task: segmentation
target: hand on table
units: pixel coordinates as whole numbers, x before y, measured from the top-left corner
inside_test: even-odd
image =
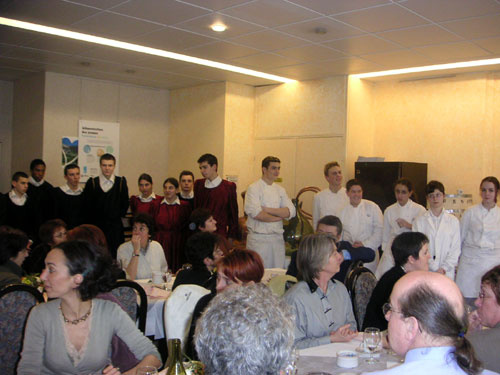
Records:
[[[346,342],[350,341],[357,336],[357,332],[356,330],[352,331],[350,328],[350,324],[347,324],[340,327],[335,331],[330,332],[330,341],[333,342]]]
[[[119,375],[121,374],[120,369],[112,366],[113,365],[108,365],[103,371],[102,373],[108,375]]]

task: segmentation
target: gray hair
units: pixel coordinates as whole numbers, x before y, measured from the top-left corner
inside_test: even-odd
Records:
[[[294,318],[291,308],[280,298],[276,296],[265,286],[261,284],[257,284],[226,290],[214,298],[198,321],[195,332],[195,345],[199,358],[205,365],[205,374],[212,375],[235,373],[241,375],[252,375],[275,374],[284,367],[289,357],[294,341]]]
[[[303,280],[309,283],[313,281],[313,279],[318,277],[320,272],[324,267],[328,261],[332,253],[337,250],[337,249],[334,237],[330,234],[326,233],[318,233],[303,237],[299,247],[296,260],[299,273],[299,279]]]

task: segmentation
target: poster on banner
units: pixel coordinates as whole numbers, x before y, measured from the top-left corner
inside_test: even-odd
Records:
[[[78,164],[78,137],[65,136],[61,138],[62,144],[61,143],[62,148],[62,168],[70,164]]]
[[[99,159],[104,153],[109,153],[116,157],[117,163],[114,173],[119,175],[119,123],[104,122],[84,120],[79,120],[79,139],[78,156],[82,182],[86,182],[89,177],[98,176],[100,172]]]

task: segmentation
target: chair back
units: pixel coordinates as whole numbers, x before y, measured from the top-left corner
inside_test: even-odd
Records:
[[[147,297],[143,288],[137,283],[131,280],[118,280],[113,289],[109,292],[117,298],[125,310],[134,321],[138,321],[138,328],[143,334],[145,333],[147,309]]]
[[[267,284],[273,293],[280,297],[283,296],[288,289],[297,283],[297,278],[293,276],[289,275],[278,275],[271,278]]]
[[[29,312],[34,305],[44,302],[42,294],[34,287],[22,284],[17,284],[4,287],[0,292],[0,374],[5,375],[15,375],[17,364],[19,360],[23,341],[24,330]]]
[[[358,326],[358,330],[361,330],[366,311],[367,306],[371,297],[373,290],[377,284],[377,280],[373,272],[366,268],[360,262],[355,269],[354,267],[346,278],[346,286],[351,298],[354,313]]]
[[[194,284],[184,284],[177,287],[166,301],[164,313],[164,323],[166,340],[174,338],[178,338],[181,339],[181,345],[183,352],[184,350],[188,335],[194,310],[198,301],[205,295],[210,293],[210,290]]]

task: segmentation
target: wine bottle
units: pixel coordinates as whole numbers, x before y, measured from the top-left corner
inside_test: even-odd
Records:
[[[165,375],[187,375],[187,374],[182,362],[181,343],[181,339],[175,338],[177,339],[168,339],[168,352],[169,350],[167,365],[168,369]]]

